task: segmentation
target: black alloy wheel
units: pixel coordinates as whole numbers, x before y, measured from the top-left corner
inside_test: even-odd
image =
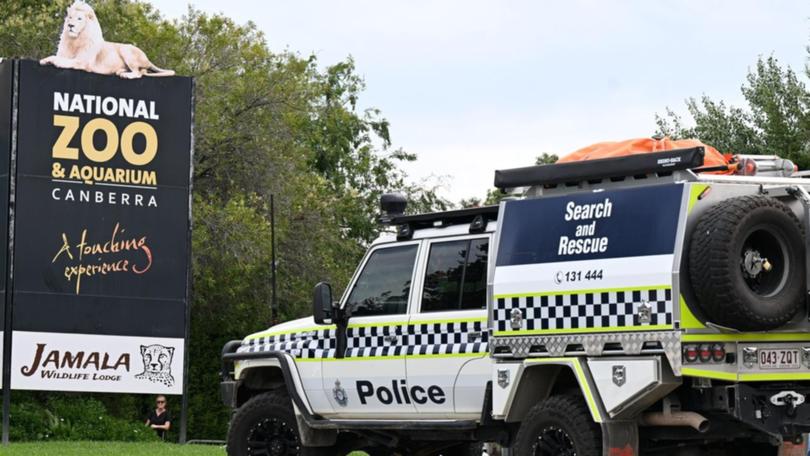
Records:
[[[513,445],[514,454],[524,456],[602,456],[602,438],[600,426],[594,421],[589,408],[581,396],[573,395],[559,395],[550,397],[535,405],[522,420]]]
[[[556,426],[548,426],[542,430],[531,450],[534,456],[576,456],[576,450],[571,436],[564,430]]]
[[[259,394],[251,398],[237,409],[231,421],[227,438],[227,456],[284,456],[289,455],[312,456],[341,456],[347,454],[336,445],[324,447],[307,447],[302,445],[299,436],[297,424],[290,397],[284,391],[272,391]]]
[[[297,430],[284,420],[274,417],[272,418],[266,418],[258,422],[249,430],[247,438],[247,451],[249,456],[281,456],[298,455],[300,447],[297,434]]]

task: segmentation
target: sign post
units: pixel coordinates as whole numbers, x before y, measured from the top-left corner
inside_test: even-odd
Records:
[[[11,73],[12,85],[19,87],[11,101],[0,100],[0,148],[7,128],[15,137],[0,154],[0,188],[9,188],[1,173],[15,157],[10,198],[0,198],[0,203],[12,202],[10,211],[3,211],[12,223],[0,219],[0,226],[13,228],[3,239],[10,239],[8,273],[2,274],[9,286],[5,325],[4,389],[165,394],[184,394],[188,324],[190,248],[190,193],[192,142],[193,83],[190,78],[168,77],[131,80],[41,66],[33,61],[15,61]],[[15,129],[2,123],[5,114],[16,120]],[[4,66],[0,68],[0,92],[3,84]]]
[[[10,278],[9,269],[13,247],[13,239],[8,235],[14,231],[9,228],[13,223],[10,213],[9,196],[13,176],[12,171],[14,158],[11,154],[16,142],[16,118],[13,114],[16,100],[17,85],[14,76],[15,62],[0,60],[0,240],[7,239],[7,244],[0,247],[0,290],[0,309],[0,318],[2,334],[0,338],[0,352],[2,356],[0,363],[2,375],[0,382],[3,392],[2,415],[2,445],[7,445],[9,441],[10,391],[10,367],[11,353],[5,347],[10,347],[11,335],[12,308],[10,304],[10,293],[7,293]]]

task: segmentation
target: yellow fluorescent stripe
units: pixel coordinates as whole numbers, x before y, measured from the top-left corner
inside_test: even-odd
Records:
[[[367,323],[349,324],[348,328],[366,328],[371,327],[394,326],[405,326],[411,324],[436,324],[457,323],[486,322],[487,318],[485,317],[478,317],[480,318],[458,319],[444,319],[422,320],[416,320],[388,323]]]
[[[551,335],[556,334],[591,333],[617,332],[636,331],[644,331],[667,330],[672,329],[673,325],[648,325],[644,326],[609,327],[589,328],[552,329],[542,330],[526,330],[504,331],[497,331],[492,334],[495,336],[509,336],[526,335],[547,334]]]
[[[528,359],[523,362],[526,364],[570,364],[573,366],[574,370],[584,394],[588,405],[594,418],[594,422],[601,423],[602,421],[601,414],[581,365],[581,360],[578,358],[561,358],[550,358]]]
[[[476,322],[487,322],[486,316],[481,318],[455,319],[416,320],[412,321],[384,322],[374,323],[365,323],[349,324],[348,328],[363,328],[374,327],[397,326],[405,326],[409,324],[432,324]],[[245,340],[252,340],[264,337],[297,333],[301,333],[321,330],[336,329],[336,325],[324,325],[320,326],[303,328],[280,331],[271,331],[248,336]]]
[[[810,380],[810,373],[739,373],[741,374],[714,371],[708,370],[689,368],[682,368],[681,372],[685,376],[709,378],[730,381],[767,381],[790,380]]]
[[[702,193],[705,189],[705,188],[710,186],[707,184],[692,184],[690,187],[690,195],[688,204],[688,208],[687,212],[691,212],[692,209],[698,200],[698,198]]]
[[[681,328],[690,329],[706,329],[705,325],[692,313],[685,301],[685,300],[681,294],[679,301],[681,314],[680,319]]]
[[[682,335],[682,341],[687,342],[706,342],[729,341],[731,342],[738,341],[810,341],[810,333],[733,333],[731,334],[686,334]]]
[[[810,373],[760,373],[754,373],[746,374],[744,373],[739,375],[741,381],[764,381],[787,380],[810,380]]]
[[[631,287],[612,288],[600,289],[590,289],[572,290],[548,292],[536,292],[509,294],[494,295],[494,299],[505,299],[518,297],[526,297],[551,296],[577,294],[594,293],[619,292],[622,291],[628,293],[635,291],[660,290],[671,289],[671,284],[664,284],[662,285]]]
[[[413,320],[408,323],[412,324],[438,324],[447,323],[482,322],[482,323],[487,321],[487,317],[479,317],[481,318],[461,319],[453,319],[443,320],[439,319],[435,320]]]
[[[268,337],[272,336],[289,334],[296,333],[300,333],[323,330],[334,329],[337,327],[334,325],[324,325],[322,326],[310,327],[293,329],[280,331],[270,331],[256,334],[248,336],[245,340],[252,340],[264,337]]]
[[[407,319],[402,321],[390,322],[359,323],[353,324],[349,323],[348,328],[360,328],[381,327],[385,327],[406,326],[408,323]]]
[[[468,353],[446,354],[426,354],[404,355],[375,356],[363,357],[329,358],[296,358],[296,362],[311,362],[322,361],[327,362],[358,361],[392,360],[411,359],[440,358],[484,357],[487,353],[482,352],[480,353]]]

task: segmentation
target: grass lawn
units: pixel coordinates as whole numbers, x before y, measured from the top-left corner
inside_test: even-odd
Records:
[[[181,445],[166,443],[135,443],[113,442],[30,442],[28,443],[13,443],[8,447],[0,447],[0,455],[5,456],[152,456],[226,456],[224,447],[213,445]],[[365,456],[365,452],[352,453],[352,456]]]
[[[225,456],[224,447],[209,445],[181,445],[165,443],[135,443],[113,442],[32,442],[28,443],[13,443],[8,447],[0,447],[0,455],[5,456],[130,456]]]

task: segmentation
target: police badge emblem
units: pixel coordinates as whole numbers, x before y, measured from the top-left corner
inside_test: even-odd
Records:
[[[346,406],[348,401],[348,397],[345,389],[343,389],[339,380],[335,380],[335,386],[332,390],[334,398],[338,405],[342,406]]]
[[[626,370],[625,366],[621,365],[614,365],[612,371],[612,376],[613,382],[616,386],[621,387],[625,384],[626,380]]]

